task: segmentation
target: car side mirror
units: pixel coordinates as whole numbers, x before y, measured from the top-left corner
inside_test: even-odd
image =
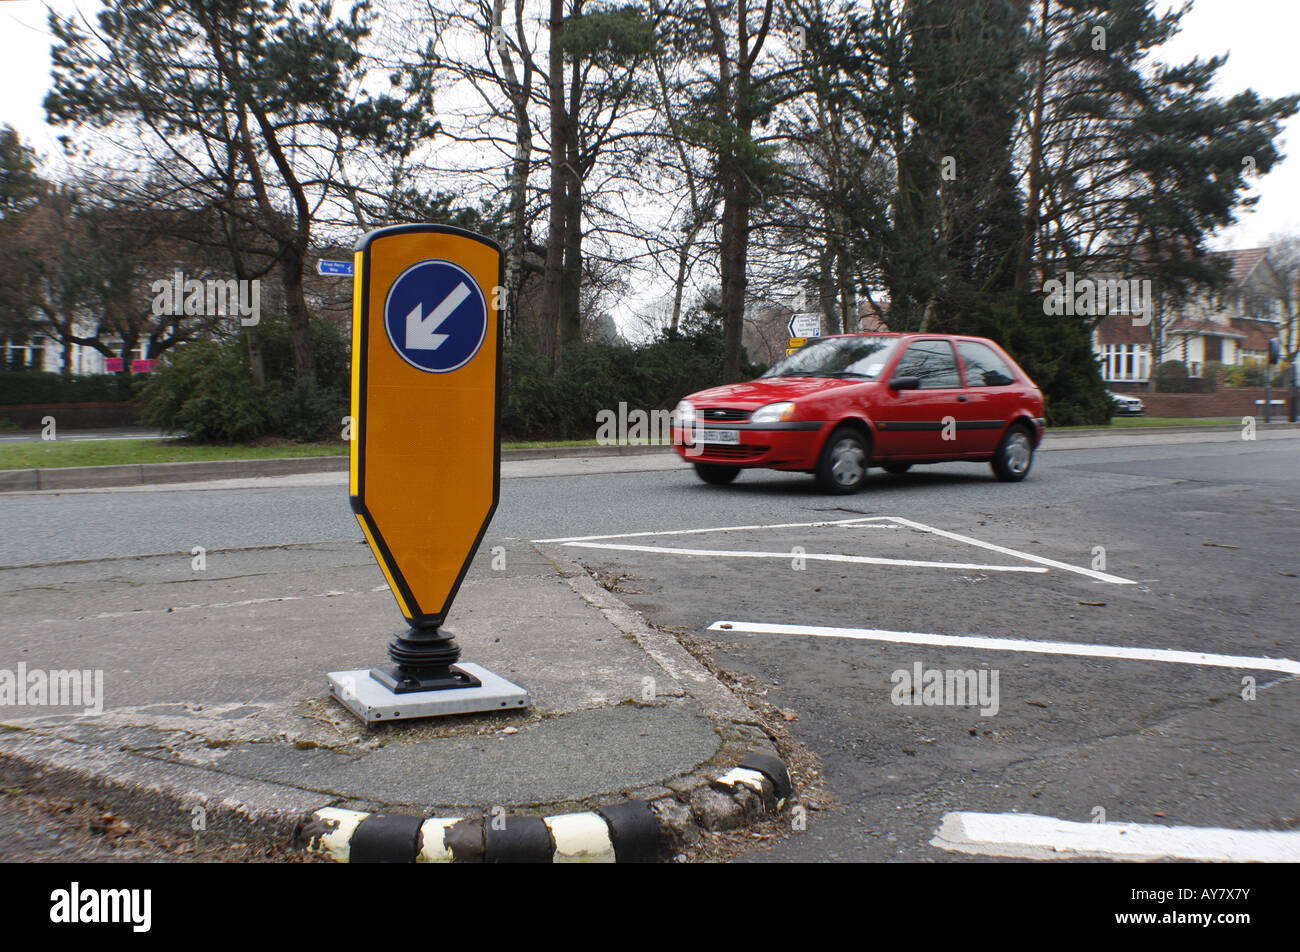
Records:
[[[888,384],[889,388],[894,391],[913,390],[920,388],[920,378],[915,376],[899,376],[891,379]]]

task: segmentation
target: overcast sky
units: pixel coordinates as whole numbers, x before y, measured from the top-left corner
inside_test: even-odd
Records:
[[[1184,21],[1182,33],[1166,46],[1166,59],[1173,62],[1225,52],[1232,54],[1219,75],[1219,94],[1228,95],[1248,87],[1269,98],[1300,91],[1300,75],[1294,41],[1300,34],[1300,0],[1199,0]],[[59,130],[45,125],[41,102],[48,88],[50,37],[46,21],[48,5],[63,14],[77,8],[91,16],[102,7],[100,0],[0,0],[0,124],[10,124],[41,153],[56,153]],[[1255,185],[1260,199],[1257,209],[1242,214],[1238,223],[1215,238],[1214,248],[1262,246],[1273,233],[1300,233],[1300,117],[1292,117],[1284,134],[1280,150],[1292,153]],[[386,0],[375,0],[375,9],[383,11]]]

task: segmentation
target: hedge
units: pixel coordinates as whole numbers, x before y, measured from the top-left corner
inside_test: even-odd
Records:
[[[111,374],[80,376],[29,370],[2,370],[0,374],[0,405],[12,405],[129,402],[134,398],[141,375]]]

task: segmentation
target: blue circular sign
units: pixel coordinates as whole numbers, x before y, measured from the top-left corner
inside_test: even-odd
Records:
[[[435,373],[449,372],[464,366],[477,354],[486,335],[488,320],[487,303],[477,281],[462,267],[448,260],[432,259],[414,264],[401,273],[389,288],[384,309],[384,323],[390,343],[403,360],[420,370]]]

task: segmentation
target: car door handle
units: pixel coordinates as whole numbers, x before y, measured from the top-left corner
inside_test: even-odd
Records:
[[[959,402],[967,402],[967,396],[963,395],[959,395],[955,398]]]

